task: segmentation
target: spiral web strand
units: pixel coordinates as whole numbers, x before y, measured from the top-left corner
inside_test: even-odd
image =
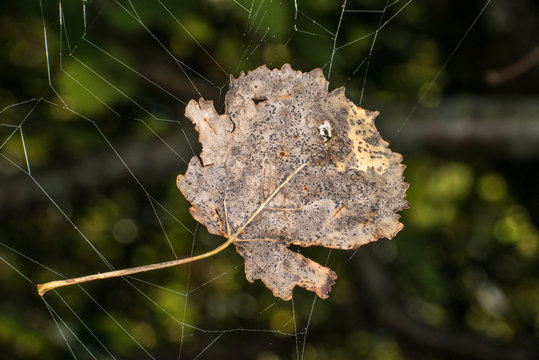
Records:
[[[138,228],[148,226],[157,229],[161,243],[157,245],[164,251],[156,261],[173,260],[199,253],[215,244],[193,220],[175,215],[177,208],[189,206],[178,199],[171,202],[147,183],[147,175],[137,162],[155,160],[154,153],[137,154],[148,159],[136,159],[128,153],[135,143],[149,141],[168,156],[168,164],[177,163],[177,170],[161,182],[168,185],[196,152],[197,145],[188,134],[191,125],[179,115],[190,98],[204,97],[213,100],[222,109],[230,74],[236,75],[252,63],[278,35],[275,12],[286,10],[289,14],[288,35],[278,40],[286,46],[297,39],[316,39],[327,46],[326,59],[312,64],[323,69],[331,82],[335,76],[335,68],[344,61],[354,63],[349,76],[358,84],[359,104],[369,89],[368,70],[375,53],[378,36],[413,5],[413,1],[381,1],[378,8],[363,8],[355,2],[345,0],[334,6],[335,22],[327,25],[299,1],[287,2],[232,0],[226,9],[243,20],[243,28],[232,35],[240,45],[239,56],[229,62],[221,62],[216,48],[199,39],[204,36],[197,21],[171,2],[158,0],[151,3],[159,17],[193,46],[190,50],[201,54],[214,72],[205,75],[197,66],[178,55],[182,51],[164,40],[163,29],[147,18],[145,5],[137,1],[80,1],[75,5],[60,1],[54,5],[40,0],[38,5],[41,25],[31,24],[33,33],[41,32],[42,79],[47,85],[37,97],[6,104],[0,111],[0,171],[32,191],[31,196],[48,204],[48,217],[68,229],[70,240],[84,252],[90,250],[95,261],[90,266],[93,271],[109,271],[120,267],[111,258],[114,251],[144,251],[144,239],[137,239],[138,250],[132,250],[132,244],[117,244],[104,252],[102,240],[84,224],[84,209],[78,209],[75,202],[68,202],[41,164],[43,145],[37,144],[33,136],[38,132],[77,128],[91,136],[97,150],[105,161],[97,165],[80,160],[92,169],[113,169],[112,174],[98,173],[92,175],[122,178],[146,200],[147,224],[135,224]],[[194,275],[196,267],[212,267],[213,258],[200,265],[183,265],[180,276],[175,283],[159,281],[159,277],[131,276],[113,280],[125,297],[112,300],[87,284],[65,292],[61,289],[50,292],[43,299],[46,328],[55,330],[45,337],[57,343],[60,352],[76,359],[115,359],[124,357],[123,350],[140,358],[158,359],[165,355],[153,352],[159,343],[167,343],[168,354],[180,359],[214,358],[228,342],[256,337],[266,348],[252,350],[256,353],[272,354],[272,341],[292,341],[291,352],[296,359],[304,359],[319,301],[312,294],[301,295],[305,307],[298,307],[297,295],[288,304],[268,296],[260,300],[245,293],[242,299],[254,309],[249,322],[230,311],[224,315],[219,303],[227,300],[217,293],[222,284],[245,282],[241,259],[229,252],[218,256],[231,258],[212,269],[205,279]],[[84,274],[59,271],[64,268],[79,272],[65,263],[77,264],[78,258],[64,259],[61,265],[45,261],[39,253],[19,252],[17,240],[0,239],[0,269],[18,275],[13,280],[31,288],[45,279],[66,278]],[[129,23],[131,31],[156,49],[160,59],[134,59],[109,45],[106,33],[115,30],[100,28],[116,21]],[[93,187],[93,182],[81,175],[84,171],[67,164],[59,186],[74,192],[76,188]],[[375,17],[376,28],[353,37],[342,33],[343,23],[361,22],[364,16]],[[163,61],[186,90],[182,94],[154,70],[150,60]],[[133,97],[124,82],[126,78],[154,94],[150,99]],[[345,51],[357,45],[370,49],[362,59],[350,58]],[[103,336],[112,333],[119,339],[121,346],[104,341]],[[121,141],[122,126],[129,126],[129,143]],[[140,318],[133,318],[138,311],[123,311],[133,301],[139,308]],[[168,336],[155,331],[163,322],[167,324]],[[202,9],[193,12],[200,18],[204,18],[210,2]],[[194,316],[195,311],[213,319],[205,322]],[[233,326],[223,325],[226,317],[236,317]],[[205,309],[198,302],[206,296],[211,297]],[[93,104],[91,108],[79,103],[81,96]],[[90,309],[96,318],[86,318],[82,310]],[[404,125],[412,116],[413,109],[397,131],[405,131]],[[78,184],[73,186],[70,176],[77,178]],[[38,242],[42,240],[33,238],[24,242]],[[147,68],[138,66],[139,61],[147,64]],[[113,76],[117,71],[125,76]],[[40,273],[40,279],[31,274]]]

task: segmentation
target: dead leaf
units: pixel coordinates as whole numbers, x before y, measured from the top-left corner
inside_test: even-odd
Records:
[[[189,101],[185,114],[195,125],[202,145],[201,162],[196,156],[191,159],[186,174],[178,176],[177,185],[192,205],[190,211],[195,219],[206,226],[209,232],[233,239],[238,252],[244,258],[246,277],[250,282],[260,278],[276,297],[289,301],[296,285],[315,292],[320,298],[327,298],[337,276],[332,270],[288,249],[291,244],[306,246],[317,245],[335,249],[353,249],[382,237],[391,238],[402,228],[397,212],[409,206],[404,196],[408,186],[403,180],[402,156],[391,151],[376,129],[374,119],[379,113],[362,109],[346,99],[343,87],[328,93],[328,82],[320,69],[305,73],[294,71],[288,64],[279,69],[270,70],[263,66],[231,80],[224,114],[218,115],[211,100]]]

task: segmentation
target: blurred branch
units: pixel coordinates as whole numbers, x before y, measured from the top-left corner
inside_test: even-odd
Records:
[[[411,106],[383,106],[377,107],[382,113],[376,123],[384,137],[392,141],[391,148],[406,156],[424,153],[492,157],[497,159],[506,158],[537,161],[539,157],[539,103],[534,99],[519,98],[511,99],[461,97],[445,101],[436,108],[418,108],[406,122]],[[69,165],[62,169],[32,169],[32,174],[42,187],[60,199],[70,200],[78,194],[123,183],[134,183],[132,177],[113,152],[108,150],[102,153],[90,154],[86,159]],[[144,185],[163,184],[175,181],[175,176],[185,169],[185,163],[159,140],[155,138],[138,141],[131,140],[116,147],[131,170]],[[0,179],[0,213],[16,207],[25,207],[39,201],[49,201],[30,179],[19,173],[11,176],[5,176]],[[178,131],[164,136],[165,142],[187,161],[193,156],[182,133]]]
[[[488,71],[485,75],[485,80],[488,84],[493,85],[498,85],[511,80],[520,76],[531,69],[539,63],[539,45],[534,48],[526,55],[513,64],[503,69],[499,70],[494,70]]]
[[[102,153],[92,154],[85,159],[72,164],[61,169],[32,169],[32,177],[57,201],[72,201],[83,193],[92,193],[111,186],[121,184],[125,185],[137,185],[134,179],[115,153],[109,150]],[[178,131],[163,137],[166,144],[156,138],[141,140],[137,142],[130,141],[117,147],[118,152],[138,181],[145,187],[160,181],[163,186],[175,181],[176,175],[185,170],[187,162],[193,154],[182,133]],[[26,174],[19,172],[13,175],[0,178],[0,213],[16,208],[23,208],[32,205],[37,202],[49,202],[46,196]],[[175,149],[176,154],[169,149]]]
[[[376,123],[383,137],[390,141],[392,149],[406,155],[417,153],[449,154],[453,156],[495,157],[504,159],[533,160],[539,159],[539,103],[536,98],[526,97],[511,98],[493,97],[461,96],[446,99],[438,106],[434,108],[419,107],[409,117],[411,106],[396,105],[390,106],[383,105],[376,108],[382,113]]]
[[[360,251],[355,255],[359,257],[356,262],[362,283],[368,295],[366,299],[371,310],[380,323],[393,331],[407,341],[413,342],[422,348],[437,352],[450,358],[497,360],[507,359],[520,360],[530,360],[539,358],[539,352],[531,348],[509,344],[501,344],[478,334],[465,330],[456,330],[428,325],[408,315],[402,307],[392,300],[392,293],[391,284],[381,265],[374,260],[368,251]]]

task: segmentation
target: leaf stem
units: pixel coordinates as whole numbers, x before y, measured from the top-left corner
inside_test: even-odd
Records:
[[[227,248],[235,240],[277,194],[292,178],[308,164],[308,162],[301,165],[284,180],[258,208],[244,224],[225,242],[216,248],[210,251],[200,255],[154,264],[147,265],[125,269],[112,271],[63,280],[53,281],[37,285],[38,294],[42,297],[46,292],[53,289],[70,285],[79,284],[97,280],[119,277],[171,267],[192,262],[213,256]]]

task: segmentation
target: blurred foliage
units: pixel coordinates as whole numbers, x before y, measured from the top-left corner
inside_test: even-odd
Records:
[[[24,172],[28,163],[37,184],[53,173],[64,174],[83,161],[166,135],[189,136],[180,149],[163,146],[162,152],[197,153],[198,145],[191,126],[182,116],[186,102],[204,96],[223,108],[230,74],[234,76],[263,64],[276,68],[287,62],[304,72],[320,66],[330,78],[330,88],[346,86],[347,96],[366,107],[375,104],[381,112],[386,104],[407,101],[432,108],[454,93],[503,94],[509,96],[538,93],[539,71],[494,88],[484,83],[484,72],[514,62],[537,42],[537,4],[524,0],[510,6],[493,1],[449,62],[445,63],[484,4],[478,1],[414,1],[376,32],[402,5],[394,5],[381,20],[380,13],[346,12],[338,29],[342,3],[322,0],[298,2],[297,20],[293,2],[229,0],[186,1],[106,0],[60,2],[63,16],[59,17],[59,2],[22,1],[0,3],[0,156],[0,179],[5,188],[33,182]],[[275,300],[263,285],[245,281],[241,259],[232,249],[204,262],[138,276],[127,282],[117,279],[62,289],[40,300],[33,284],[58,278],[51,269],[69,277],[108,270],[87,242],[91,242],[116,268],[153,263],[211,250],[223,241],[195,223],[173,180],[187,166],[180,160],[166,179],[148,173],[131,175],[118,159],[111,165],[105,162],[100,173],[86,173],[97,185],[71,193],[53,187],[37,201],[14,203],[1,210],[0,245],[0,347],[5,358],[51,359],[91,357],[85,346],[99,359],[113,356],[135,359],[145,357],[143,347],[160,359],[176,357],[181,343],[183,354],[190,359],[211,345],[199,358],[254,358],[261,360],[293,358],[304,349],[304,359],[428,359],[452,357],[425,344],[413,342],[375,317],[371,291],[362,278],[358,255],[317,249],[296,249],[336,269],[340,277],[329,300],[316,300],[298,288],[293,304]],[[410,319],[438,328],[482,335],[494,345],[510,344],[522,349],[537,345],[539,332],[539,195],[536,184],[537,164],[470,155],[464,158],[427,154],[409,157],[404,153],[411,208],[403,213],[404,230],[393,241],[381,240],[360,249],[382,270],[392,290],[388,295]],[[347,9],[380,10],[386,1],[348,1]],[[104,182],[111,167],[126,172],[121,183]],[[23,120],[24,145],[20,133],[10,136]],[[338,31],[337,51],[333,52],[334,32]],[[158,157],[131,161],[153,161],[159,166]]]

